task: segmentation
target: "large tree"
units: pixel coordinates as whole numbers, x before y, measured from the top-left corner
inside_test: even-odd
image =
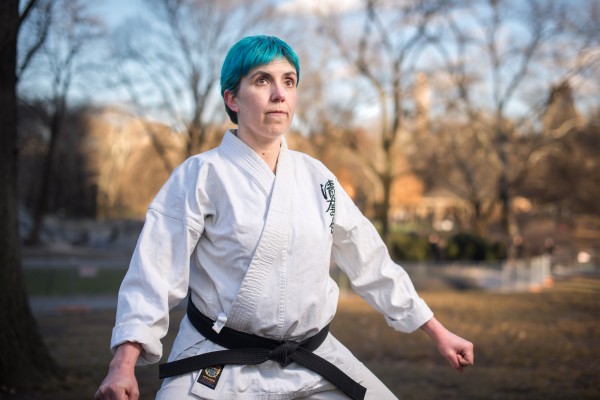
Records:
[[[18,0],[5,0],[0,3],[0,126],[2,130],[0,137],[0,221],[0,301],[0,319],[2,323],[0,334],[0,387],[30,387],[58,377],[60,371],[50,355],[43,341],[29,305],[21,269],[20,238],[18,233],[17,180],[17,108],[16,83],[17,38],[20,26],[29,13],[35,1],[29,1],[20,17]]]

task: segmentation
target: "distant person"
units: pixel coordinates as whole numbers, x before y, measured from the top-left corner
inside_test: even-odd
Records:
[[[525,249],[524,238],[519,234],[518,234],[514,236],[513,241],[513,245],[516,258],[519,259],[523,258]]]
[[[428,241],[430,250],[430,253],[432,257],[435,262],[440,262],[442,259],[442,249],[440,245],[440,240],[439,236],[435,233],[431,233],[428,237]]]
[[[227,112],[237,128],[226,132],[219,147],[188,159],[175,170],[149,207],[144,227],[120,290],[116,321],[110,345],[114,355],[106,378],[96,393],[96,399],[136,399],[139,394],[133,365],[159,362],[162,354],[161,340],[168,331],[169,311],[189,295],[187,314],[182,321],[167,364],[161,365],[161,375],[165,377],[157,399],[395,399],[394,395],[358,360],[327,331],[338,304],[338,288],[329,275],[330,258],[347,274],[356,292],[383,314],[390,327],[406,333],[420,328],[430,335],[445,358],[457,371],[473,364],[473,345],[445,329],[417,293],[405,271],[391,260],[387,250],[372,224],[358,210],[333,175],[323,164],[304,154],[288,149],[284,134],[290,126],[295,111],[300,70],[297,55],[286,43],[275,37],[255,36],[242,39],[229,50],[221,71],[221,91]]]
[[[553,238],[549,237],[547,237],[544,241],[544,254],[546,254],[551,256],[554,254],[555,248],[555,243]]]

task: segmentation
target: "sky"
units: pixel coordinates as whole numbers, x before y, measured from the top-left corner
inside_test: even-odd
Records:
[[[144,0],[104,0],[102,1],[88,1],[91,8],[104,20],[107,25],[107,31],[112,31],[128,19],[146,12],[145,9]],[[331,12],[354,11],[360,4],[362,0],[269,0],[280,4],[280,11],[292,14],[305,14],[317,10],[324,13]],[[122,100],[118,89],[98,90],[94,92],[94,100],[101,102],[110,102],[111,98],[117,101]],[[510,107],[523,108],[522,104],[515,102]],[[377,113],[374,107],[369,114]]]
[[[280,4],[280,11],[293,14],[304,14],[317,11],[325,14],[356,10],[361,6],[361,0],[272,0]],[[103,0],[105,1],[92,2],[94,9],[99,10],[110,27],[115,27],[128,17],[135,16],[138,11],[142,8],[142,0]]]
[[[101,15],[109,26],[109,28],[113,28],[117,26],[126,19],[136,15],[142,7],[141,0],[102,0],[104,1],[92,2],[92,8],[99,11],[99,15]]]

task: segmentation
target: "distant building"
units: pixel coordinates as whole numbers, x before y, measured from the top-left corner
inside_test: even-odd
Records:
[[[582,128],[586,123],[585,117],[576,110],[575,103],[571,86],[568,81],[564,81],[552,87],[547,103],[545,112],[542,117],[542,121],[544,132],[552,136],[562,136],[573,129]]]

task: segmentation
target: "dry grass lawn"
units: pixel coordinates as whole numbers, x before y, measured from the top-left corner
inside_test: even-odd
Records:
[[[438,318],[450,329],[474,342],[476,346],[476,365],[461,374],[451,369],[437,352],[425,333],[401,334],[389,329],[382,318],[359,298],[348,296],[343,298],[332,327],[333,333],[362,360],[402,399],[599,399],[600,392],[600,279],[586,278],[571,278],[539,293],[495,294],[476,291],[423,291],[422,295],[432,307]],[[41,317],[39,321],[43,334],[55,357],[67,372],[67,379],[59,385],[47,383],[36,393],[0,391],[0,399],[58,399],[69,400],[92,399],[95,389],[104,376],[110,356],[107,349],[114,316],[112,312],[78,313]],[[156,366],[137,369],[142,393],[141,399],[151,399],[159,384]],[[170,333],[165,345],[168,350],[174,333]],[[181,319],[181,310],[172,319]]]

